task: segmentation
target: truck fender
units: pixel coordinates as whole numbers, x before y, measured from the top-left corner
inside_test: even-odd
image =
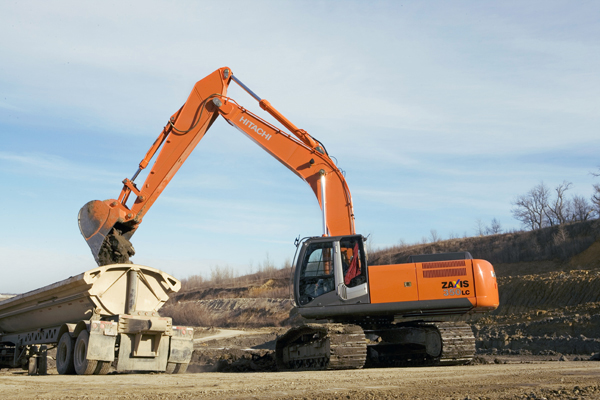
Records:
[[[58,342],[64,333],[70,333],[71,337],[74,338],[76,337],[73,333],[76,327],[76,324],[68,323],[62,325],[56,337],[57,342]]]
[[[88,321],[79,321],[75,326],[74,330],[72,332],[72,336],[73,338],[77,338],[78,337],[80,332],[87,329],[88,333],[90,329],[89,328],[90,322]]]

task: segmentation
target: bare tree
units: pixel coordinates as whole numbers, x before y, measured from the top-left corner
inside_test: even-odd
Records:
[[[559,226],[557,231],[553,236],[553,241],[556,246],[560,246],[565,243],[568,239],[569,238],[568,233],[565,228],[564,226]]]
[[[475,231],[477,236],[482,236],[486,235],[486,228],[481,218],[477,218],[475,224]]]
[[[593,184],[594,192],[591,199],[596,214],[600,219],[600,184]]]
[[[575,195],[571,200],[569,204],[569,209],[568,213],[570,221],[584,221],[590,219],[594,211],[594,207],[585,197]]]
[[[514,207],[511,211],[513,217],[521,222],[525,226],[532,230],[539,229],[548,225],[548,214],[550,191],[548,187],[542,182],[537,185],[526,194],[518,196],[512,203]]]
[[[491,222],[491,223],[490,227],[487,227],[486,230],[488,234],[498,234],[502,233],[502,228],[500,222],[495,218],[493,218]]]
[[[548,202],[548,206],[545,210],[546,216],[550,225],[561,225],[568,222],[569,217],[568,212],[570,208],[570,201],[565,198],[565,192],[571,188],[572,184],[571,182],[564,181],[555,188],[556,194],[556,198],[552,202]]]
[[[437,230],[433,229],[431,229],[430,232],[431,242],[434,243],[439,242],[441,239],[437,232]]]
[[[600,184],[593,184],[594,192],[592,195],[591,199],[592,205],[593,207],[597,217],[600,218]],[[600,177],[600,166],[599,168],[599,172],[595,173],[596,172],[591,172],[591,174],[595,177]]]

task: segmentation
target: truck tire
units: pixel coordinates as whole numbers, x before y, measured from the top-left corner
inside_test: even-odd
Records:
[[[37,375],[38,371],[38,358],[34,356],[35,357],[30,357],[28,360],[28,375]]]
[[[91,375],[95,372],[97,365],[97,360],[87,360],[87,353],[89,341],[89,334],[86,330],[82,330],[79,334],[75,343],[73,355],[73,362],[75,371],[79,375]]]
[[[169,374],[182,374],[186,372],[188,367],[189,363],[178,363],[169,362],[167,365],[165,372]]]
[[[106,375],[109,371],[111,366],[111,362],[109,361],[98,361],[98,363],[95,371],[94,372],[95,375]]]
[[[47,375],[47,347],[46,345],[42,345],[41,347],[40,345],[40,353],[39,351],[37,366],[38,364],[38,375]]]
[[[65,332],[61,337],[57,346],[56,363],[57,370],[59,374],[64,375],[69,374],[73,374],[75,370],[73,362],[73,350],[74,344],[69,332]]]

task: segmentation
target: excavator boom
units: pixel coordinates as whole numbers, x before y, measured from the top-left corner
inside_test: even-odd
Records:
[[[129,241],[139,226],[144,216],[219,115],[239,130],[309,184],[316,196],[323,212],[323,235],[354,234],[354,217],[350,193],[344,177],[321,145],[305,131],[298,128],[279,112],[266,100],[260,98],[231,73],[229,68],[223,67],[197,82],[184,105],[172,116],[144,157],[132,178],[123,180],[123,187],[117,199],[89,201],[79,212],[79,227],[98,264],[102,265],[118,262],[127,262],[134,251]],[[237,102],[227,97],[227,90],[232,80],[253,96],[262,108],[288,129],[290,133],[278,128],[240,106]],[[139,186],[134,182],[140,172],[148,166],[154,157],[157,157],[144,182]],[[133,194],[133,203],[128,207]]]

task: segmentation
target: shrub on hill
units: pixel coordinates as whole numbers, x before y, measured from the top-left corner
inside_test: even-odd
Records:
[[[532,231],[507,233],[459,239],[453,239],[431,243],[412,245],[402,245],[374,251],[369,256],[369,264],[376,265],[399,263],[407,262],[410,255],[465,251],[469,251],[473,257],[487,260],[494,264],[513,263],[552,260],[565,261],[577,254],[581,253],[597,240],[600,239],[600,220],[592,220],[544,228]]]

